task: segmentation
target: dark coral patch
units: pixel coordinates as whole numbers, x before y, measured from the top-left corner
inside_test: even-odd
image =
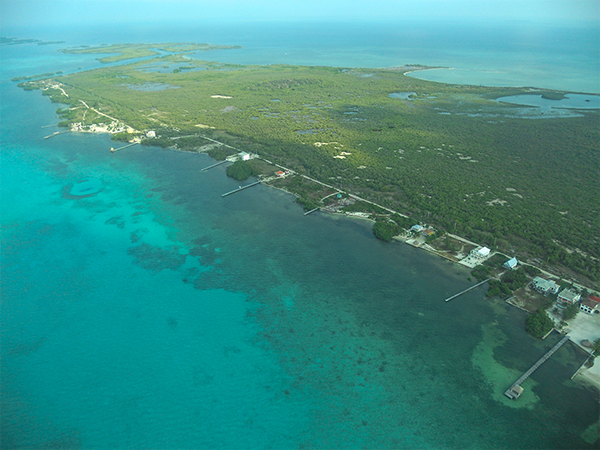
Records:
[[[123,229],[125,225],[125,222],[122,216],[115,216],[105,221],[105,224],[110,225],[115,225],[119,228]]]
[[[201,246],[206,244],[210,244],[212,242],[212,238],[208,235],[204,235],[202,236],[197,238],[192,241],[192,245],[193,244],[196,246]]]
[[[101,180],[92,178],[88,179],[80,180],[74,183],[71,183],[63,187],[62,192],[63,198],[72,199],[81,199],[93,196],[99,193],[102,189],[103,184]]]
[[[128,249],[128,253],[135,258],[135,263],[143,268],[157,272],[165,269],[176,270],[185,263],[186,256],[179,254],[177,247],[173,246],[164,248],[153,246],[147,243],[143,243],[139,245]]]

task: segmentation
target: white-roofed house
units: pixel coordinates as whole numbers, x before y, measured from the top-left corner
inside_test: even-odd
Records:
[[[598,312],[599,303],[590,298],[588,299],[581,300],[580,309],[581,310],[589,314],[593,314]]]
[[[490,254],[490,249],[486,247],[481,247],[471,251],[471,253],[474,257],[481,258],[487,258]]]
[[[581,297],[581,295],[569,289],[565,289],[559,293],[557,299],[560,302],[564,303],[573,304],[577,302]]]
[[[556,294],[560,290],[560,286],[552,280],[547,280],[537,276],[532,280],[532,285],[533,289],[545,295]]]
[[[515,256],[504,263],[503,266],[508,269],[515,269],[518,264],[518,261]]]

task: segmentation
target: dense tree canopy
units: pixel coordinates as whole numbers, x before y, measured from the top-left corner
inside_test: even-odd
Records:
[[[409,78],[400,70],[286,66],[245,66],[195,61],[172,55],[127,65],[109,67],[56,78],[70,97],[46,82],[26,82],[24,87],[41,86],[52,99],[79,109],[63,111],[68,121],[105,122],[105,117],[81,108],[80,99],[139,130],[170,129],[182,136],[201,134],[258,154],[270,160],[410,216],[414,223],[421,221],[522,258],[535,257],[543,264],[565,266],[592,280],[600,280],[600,232],[597,225],[600,209],[597,191],[597,169],[600,165],[598,111],[585,111],[547,118],[535,109],[497,103],[494,99],[505,95],[531,93],[524,89],[450,85]],[[164,131],[152,145],[176,145]],[[180,146],[204,145],[201,138],[181,140]],[[415,92],[409,99],[390,98],[393,92]],[[165,67],[165,73],[147,71],[149,65]],[[172,73],[184,63],[187,70]],[[552,91],[537,90],[552,97]]]
[[[539,310],[534,313],[529,315],[526,320],[526,331],[535,337],[540,338],[547,334],[554,326],[553,322],[544,310]]]

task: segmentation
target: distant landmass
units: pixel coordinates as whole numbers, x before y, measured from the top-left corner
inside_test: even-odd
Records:
[[[10,45],[31,44],[44,45],[61,44],[66,42],[64,41],[44,41],[36,39],[20,39],[16,38],[0,37],[0,45]]]

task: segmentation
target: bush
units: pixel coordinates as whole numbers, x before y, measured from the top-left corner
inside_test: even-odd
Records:
[[[218,147],[212,149],[207,152],[209,156],[218,161],[222,161],[235,152],[223,147]]]
[[[487,297],[491,297],[503,295],[510,295],[512,292],[506,284],[501,281],[495,279],[489,280],[489,285],[488,290],[486,294]]]
[[[252,165],[246,161],[236,161],[235,163],[228,167],[226,172],[228,176],[232,177],[239,181],[246,180],[248,177],[258,175]]]
[[[532,266],[527,265],[523,265],[521,266],[529,276],[536,276],[540,274],[541,273],[540,270]]]
[[[537,338],[541,338],[549,332],[554,326],[553,322],[544,310],[538,310],[537,312],[529,315],[526,320],[526,331],[532,335]]]
[[[409,229],[412,223],[411,219],[401,216],[398,214],[393,214],[391,218],[398,226],[403,227],[401,228]]]
[[[522,267],[516,270],[507,271],[501,278],[502,282],[506,284],[511,291],[516,290],[526,285],[528,280],[524,270]]]
[[[394,222],[389,221],[385,220],[380,220],[375,223],[373,227],[373,233],[377,238],[385,241],[390,242],[394,236],[398,235],[401,231],[401,227]]]
[[[563,314],[563,318],[565,321],[573,319],[577,314],[579,312],[580,308],[578,303],[573,303],[575,304],[571,304],[564,309]]]
[[[488,278],[491,272],[489,268],[485,266],[481,265],[477,265],[471,272],[471,275],[476,279],[479,281],[482,281]]]
[[[125,132],[119,132],[121,133],[116,133],[111,136],[111,140],[125,142],[129,142],[129,140],[133,137],[131,133]]]
[[[309,199],[305,197],[297,197],[296,202],[303,206],[303,209],[306,211],[312,210],[318,207],[320,205],[316,201]]]

